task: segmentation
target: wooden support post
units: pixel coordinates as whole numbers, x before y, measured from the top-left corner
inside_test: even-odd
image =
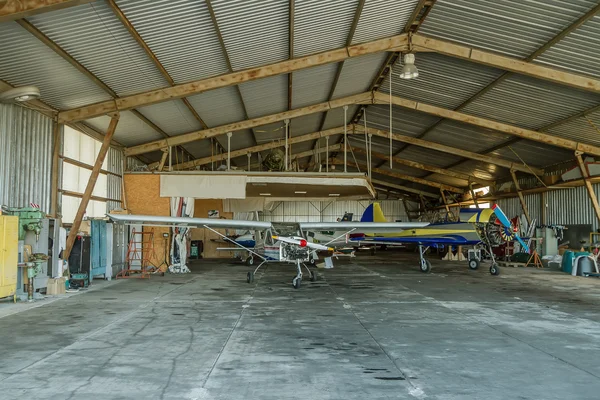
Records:
[[[52,164],[51,187],[51,195],[50,214],[55,218],[57,218],[58,212],[58,201],[59,179],[59,162],[60,150],[62,142],[62,125],[57,122],[54,122],[54,126],[53,139],[54,141],[52,157]]]
[[[448,203],[443,189],[440,189],[441,196],[446,210],[449,215],[450,211]]]
[[[427,211],[424,199],[424,197],[425,196],[421,195],[419,197],[422,209],[422,212],[425,213]]]
[[[470,191],[474,204],[477,207],[475,208],[479,208],[479,207],[475,192],[474,193],[472,182],[469,182],[469,187]]]
[[[407,201],[405,198],[402,200],[405,212],[407,216],[409,222],[412,222],[411,212],[409,209],[407,202]]]
[[[600,222],[600,206],[592,184],[589,179],[590,178],[589,173],[585,165],[580,152],[575,152],[575,154],[585,185],[597,218]]]
[[[519,184],[516,175],[515,171],[512,169],[510,171],[515,187],[516,190],[521,204],[524,215],[525,214],[528,224],[529,225],[531,224],[531,220],[529,212],[526,204]]]
[[[93,192],[102,165],[110,147],[111,141],[116,129],[117,124],[119,120],[119,114],[114,114],[111,119],[109,126],[93,168],[82,199],[77,212],[67,239],[66,248],[64,254],[63,259],[68,259],[73,246],[84,215]]]
[[[163,153],[157,169],[158,172],[161,172],[163,169],[169,153],[168,148],[164,148],[166,149],[162,149]]]
[[[540,208],[541,206],[540,212],[541,220],[540,218],[540,223],[542,226],[546,225],[547,217],[546,210],[547,196],[547,192],[542,192],[541,195]]]

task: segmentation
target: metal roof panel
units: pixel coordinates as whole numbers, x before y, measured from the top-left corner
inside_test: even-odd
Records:
[[[200,122],[196,119],[189,109],[185,105],[182,100],[172,100],[138,108],[137,110],[171,136],[202,129]]]
[[[280,75],[271,77],[260,79],[243,83],[239,85],[240,90],[249,118],[254,118],[281,112],[287,110],[287,75]]]
[[[296,108],[327,101],[334,79],[337,69],[337,64],[329,64],[293,72],[292,101],[292,108]]]
[[[245,116],[244,110],[241,101],[240,97],[235,87],[225,87],[218,89],[209,91],[191,96],[187,98],[192,105],[202,117],[206,124],[210,127],[216,126],[244,120]]]
[[[120,116],[113,139],[125,146],[132,146],[141,144],[155,140],[164,138],[161,134],[156,131],[137,117],[130,111],[121,111]],[[103,133],[107,131],[111,118],[107,116],[101,116],[83,121],[93,128]]]
[[[353,43],[362,43],[400,34],[403,30],[419,0],[366,0],[353,39]]]

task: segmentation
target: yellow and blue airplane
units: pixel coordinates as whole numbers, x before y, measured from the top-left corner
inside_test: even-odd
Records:
[[[429,248],[443,245],[454,246],[482,246],[493,260],[489,270],[492,275],[499,275],[499,268],[494,258],[491,248],[499,245],[505,240],[517,239],[525,251],[529,252],[528,246],[514,231],[509,220],[498,206],[485,209],[476,209],[468,208],[460,210],[458,221],[433,223],[424,227],[408,229],[398,233],[367,235],[352,235],[351,240],[368,243],[389,244],[397,243],[404,244],[417,244],[419,248],[420,260],[420,270],[426,273],[431,271],[431,263],[425,258],[425,254]],[[367,207],[360,222],[387,222],[379,203],[373,203]],[[470,258],[469,267],[476,270],[479,266],[480,258]]]

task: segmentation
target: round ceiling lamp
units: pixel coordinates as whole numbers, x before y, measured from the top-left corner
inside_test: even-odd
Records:
[[[0,102],[6,103],[19,102],[24,102],[37,99],[40,97],[40,93],[39,89],[35,86],[24,86],[20,87],[16,87],[0,93]]]
[[[418,77],[419,73],[417,68],[414,63],[415,63],[415,56],[412,52],[404,55],[403,61],[404,61],[401,72],[398,76],[402,79],[414,79]]]

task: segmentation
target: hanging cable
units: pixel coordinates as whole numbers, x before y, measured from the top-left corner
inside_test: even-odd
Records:
[[[231,147],[231,140],[232,132],[228,132],[227,135],[228,140],[227,157],[227,171],[230,171],[231,163],[230,165],[231,159],[230,149]]]
[[[347,111],[348,107],[346,104],[343,108],[344,110],[344,171],[346,174],[347,170],[347,121]]]
[[[169,171],[172,171],[172,146],[169,146]]]
[[[284,163],[285,161],[285,166],[284,170],[287,171],[288,169],[288,132],[290,119],[285,119],[285,158]]]
[[[251,155],[252,157],[251,153],[247,153],[248,165],[248,166],[247,170],[250,171],[251,169]]]
[[[393,167],[392,156],[393,158],[392,137],[393,126],[392,113],[393,108],[392,101],[392,66],[390,66],[389,75],[389,132],[389,151],[390,156],[389,160],[390,164],[390,169],[394,168]]]
[[[368,148],[368,155],[370,161],[372,158],[372,138],[373,134],[369,133],[368,135],[369,141]],[[370,179],[372,176],[372,168],[370,164],[368,174]]]
[[[363,108],[364,132],[365,131],[364,135],[365,143],[365,150],[367,158],[367,176],[370,176],[370,172],[371,164],[369,148],[368,135],[366,108],[367,107]]]

